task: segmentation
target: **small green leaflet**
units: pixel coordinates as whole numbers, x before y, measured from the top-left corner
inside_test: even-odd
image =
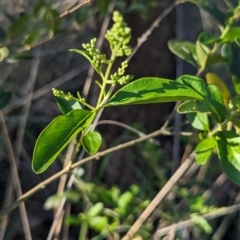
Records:
[[[192,126],[193,128],[203,131],[209,131],[210,129],[209,125],[209,121],[207,113],[195,112],[197,113],[187,113],[186,116],[188,120]]]
[[[168,46],[171,52],[178,56],[180,58],[188,62],[194,66],[194,67],[198,68],[198,65],[196,53],[196,49],[195,44],[191,43],[191,42],[175,39],[173,40],[168,41]]]
[[[84,147],[85,151],[91,155],[95,154],[99,149],[102,143],[102,138],[99,132],[93,131],[94,132],[89,132],[83,137],[81,143],[82,141],[82,146]]]
[[[70,111],[67,115],[63,115],[56,118],[42,131],[38,138],[34,149],[32,166],[34,173],[41,173],[47,169],[54,161],[58,155],[68,144],[77,134],[90,124],[93,119],[95,115],[95,112],[91,112],[86,110],[80,109]]]
[[[208,138],[207,138],[198,143],[198,144],[195,150],[196,155],[195,159],[196,158],[197,163],[201,165],[205,164],[211,155],[212,152],[216,145],[216,139],[215,141],[214,137],[210,137]]]

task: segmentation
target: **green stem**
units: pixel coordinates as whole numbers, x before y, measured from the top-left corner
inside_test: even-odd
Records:
[[[109,62],[104,78],[103,76],[103,82],[100,94],[98,100],[96,108],[99,109],[97,108],[101,107],[101,104],[104,97],[104,94],[107,83],[107,81],[109,78],[110,73],[114,62],[116,58],[115,54],[113,52],[110,60],[110,64]]]
[[[87,222],[83,222],[81,226],[78,240],[86,240],[87,239],[86,234],[87,236],[88,224]]]

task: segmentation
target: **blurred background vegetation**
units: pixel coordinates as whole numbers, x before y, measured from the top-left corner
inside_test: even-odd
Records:
[[[95,103],[97,87],[91,85],[91,79],[96,80],[97,76],[93,75],[85,59],[67,50],[71,48],[81,48],[82,43],[88,42],[94,37],[103,38],[102,30],[111,25],[111,14],[113,9],[117,9],[124,14],[125,20],[132,29],[133,38],[131,44],[133,48],[143,33],[147,31],[155,19],[161,15],[174,1],[155,0],[97,0],[61,17],[66,11],[79,5],[82,1],[42,0],[0,0],[0,90],[12,92],[11,102],[2,110],[8,129],[20,178],[22,191],[25,192],[61,169],[67,152],[63,152],[58,161],[45,174],[35,175],[31,168],[32,151],[38,135],[51,120],[60,113],[51,91],[52,87],[74,93],[81,91],[90,102]],[[55,229],[52,239],[120,239],[121,233],[127,230],[179,166],[190,154],[196,141],[193,137],[180,137],[178,133],[176,136],[161,136],[153,142],[145,142],[128,149],[105,156],[101,161],[90,163],[79,170],[74,182],[74,186],[70,192],[64,192],[57,180],[25,202],[32,239],[47,239],[54,216],[54,210],[64,196],[67,200],[63,223]],[[220,174],[220,167],[213,158],[208,168],[191,168],[171,191],[139,231],[135,239],[151,239],[156,230],[189,218],[190,213],[206,213],[219,207],[235,203],[239,188]],[[129,63],[128,73],[135,75],[135,79],[146,76],[153,76],[173,79],[184,73],[196,74],[191,66],[174,57],[167,47],[168,39],[177,38],[195,41],[198,35],[203,29],[212,32],[217,31],[213,20],[204,9],[200,9],[192,3],[185,3],[174,8],[141,46]],[[101,120],[111,120],[124,123],[144,133],[149,133],[160,128],[174,107],[172,104],[155,104],[144,106],[110,108],[105,110],[97,127],[103,136],[103,150],[118,144],[136,138],[137,134],[111,122],[105,122]],[[240,239],[239,214],[235,213],[225,217],[214,219],[208,222],[200,220],[194,226],[183,228],[172,238],[168,235],[165,239]],[[12,167],[2,136],[0,142],[0,203],[2,207],[10,204],[17,197],[13,182]],[[0,220],[0,240],[26,239],[19,210],[17,209]],[[206,1],[215,4],[223,14],[234,1]],[[186,121],[176,116],[171,123],[177,127]],[[99,47],[108,55],[108,45],[104,42]],[[217,66],[220,73],[225,74],[222,66]]]

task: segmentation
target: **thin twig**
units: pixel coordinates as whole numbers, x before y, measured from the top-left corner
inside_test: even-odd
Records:
[[[128,125],[117,121],[111,120],[100,120],[102,121],[98,121],[97,126],[105,124],[109,124],[119,126],[128,130],[135,133],[140,137],[145,136],[146,134]],[[158,146],[160,146],[161,145],[159,141],[155,139],[149,139],[149,143],[150,142]]]
[[[74,7],[71,8],[65,11],[64,13],[60,14],[59,18],[55,20],[55,21],[59,19],[60,18],[64,17],[72,13],[80,8],[85,5],[88,4],[92,3],[93,0],[86,0],[85,2],[81,3],[80,3]]]
[[[200,216],[206,219],[206,220],[210,220],[218,217],[236,212],[240,210],[240,204],[238,204],[228,207],[224,207],[203,215]],[[188,219],[190,220],[183,221],[170,226],[162,229],[159,229],[156,233],[154,239],[155,240],[159,239],[160,237],[166,235],[172,228],[173,226],[175,229],[175,231],[177,231],[181,229],[189,227],[194,225],[192,219]]]
[[[64,168],[71,162],[72,162],[74,151],[75,139],[73,139],[69,145],[68,148],[65,159],[63,167]],[[58,187],[57,194],[63,193],[67,180],[67,175],[62,175],[60,179]],[[63,214],[62,216],[58,221],[56,224],[54,235],[54,239],[59,239],[59,236],[61,229],[63,218]],[[53,216],[56,216],[56,211],[57,213],[58,205],[55,209],[55,215]],[[55,217],[54,220],[55,222]],[[52,237],[51,235],[51,237],[50,240]]]
[[[155,20],[150,27],[142,36],[138,38],[137,43],[137,44],[134,48],[132,53],[127,59],[127,61],[130,61],[131,59],[136,53],[145,41],[147,41],[148,37],[152,34],[153,30],[158,27],[161,21],[179,4],[185,2],[183,1],[176,1],[176,2],[172,4],[167,8],[164,11],[159,17],[155,19]]]
[[[132,238],[133,236],[139,229],[146,220],[152,213],[159,204],[168,193],[179,180],[185,172],[191,165],[195,156],[195,155],[194,151],[184,162],[172,176],[164,186],[159,192],[140,216],[135,222],[123,238],[123,240],[128,240]]]
[[[58,209],[63,205],[61,203],[55,208],[54,219],[50,229],[47,239],[52,239],[54,234],[54,238],[58,238],[56,237],[60,234],[61,224],[62,226],[63,217],[62,210],[61,210],[60,214]],[[76,139],[72,140],[68,148],[64,164],[64,168],[70,164],[72,163],[72,159],[74,151],[75,140]],[[67,181],[67,175],[62,175],[60,178],[60,179],[57,192],[59,194],[63,192]],[[57,231],[58,230],[60,231]]]
[[[63,75],[40,88],[33,92],[32,100],[34,100],[42,96],[52,90],[52,88],[56,88],[61,85],[72,79],[80,74],[86,70],[87,70],[88,66],[88,64],[81,64],[81,65],[75,68]],[[3,113],[6,114],[27,103],[28,101],[29,95],[22,97],[11,103],[7,106],[4,108]]]
[[[12,177],[14,185],[18,197],[19,199],[22,195],[22,191],[21,184],[19,178],[17,167],[15,161],[14,153],[11,142],[7,127],[6,125],[2,111],[0,111],[0,119],[2,126],[4,138],[9,157],[11,168]],[[23,226],[24,235],[26,240],[32,240],[29,224],[25,206],[25,204],[23,201],[19,206],[20,214]]]
[[[33,60],[32,65],[30,69],[30,72],[28,81],[28,85],[25,90],[28,97],[27,98],[27,102],[23,107],[22,113],[23,117],[23,119],[19,124],[16,136],[16,140],[14,150],[15,148],[14,154],[15,152],[15,159],[14,163],[15,163],[17,169],[18,169],[19,161],[19,157],[21,153],[22,148],[22,144],[24,136],[25,129],[28,117],[29,111],[31,104],[32,96],[34,88],[35,83],[37,78],[37,74],[39,67],[40,62],[40,58],[38,57]],[[13,191],[13,185],[14,185],[12,177],[9,177],[8,183],[9,187],[8,186],[7,191]],[[6,219],[3,219],[2,224],[7,224],[8,220],[6,215]],[[8,192],[7,195],[13,195],[13,192]],[[8,199],[8,204],[10,204],[13,200]],[[38,56],[41,51],[41,49],[38,50]]]

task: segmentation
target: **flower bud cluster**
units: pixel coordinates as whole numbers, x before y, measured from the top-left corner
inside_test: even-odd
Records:
[[[114,23],[112,28],[106,32],[105,37],[109,42],[111,50],[113,51],[116,56],[129,56],[132,52],[132,48],[127,44],[130,42],[131,36],[131,30],[124,21],[123,18],[123,17],[118,11],[114,11],[113,16],[113,21],[116,23]]]
[[[66,94],[62,91],[54,88],[52,89],[53,93],[54,96],[63,98],[68,101],[72,99],[73,97],[69,91],[68,94]]]
[[[134,76],[130,75],[123,76],[128,65],[128,63],[129,62],[126,61],[122,62],[121,67],[118,68],[118,71],[110,76],[111,80],[115,83],[119,83],[120,85],[127,84],[133,77]]]
[[[82,44],[82,46],[88,53],[90,55],[92,64],[97,68],[102,67],[100,66],[104,63],[106,63],[110,62],[106,59],[106,55],[105,54],[101,54],[100,50],[95,47],[97,40],[96,38],[93,39],[89,42],[91,43]]]

